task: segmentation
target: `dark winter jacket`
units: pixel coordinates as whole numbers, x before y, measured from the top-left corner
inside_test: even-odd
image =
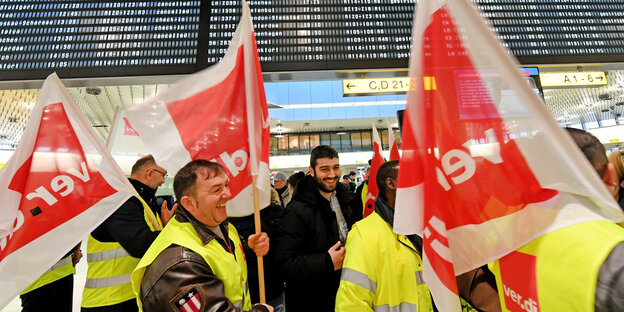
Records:
[[[275,259],[275,249],[273,245],[279,234],[281,221],[283,216],[284,208],[279,205],[272,205],[265,208],[260,211],[261,221],[261,231],[266,233],[269,238],[270,246],[268,253],[263,257],[266,297],[267,301],[273,300],[282,294],[284,287],[284,281],[281,270]],[[242,217],[229,217],[230,223],[236,227],[243,246],[247,262],[248,274],[248,283],[252,302],[259,302],[259,291],[257,257],[254,251],[249,248],[247,242],[248,237],[255,233],[254,215]]]
[[[136,258],[141,258],[161,231],[152,232],[146,222],[144,215],[144,209],[139,199],[135,197],[131,197],[106,220],[91,233],[94,238],[101,242],[118,242],[132,256]],[[129,180],[143,200],[149,205],[156,217],[160,216],[160,210],[156,203],[155,190],[144,184],[134,179]]]
[[[335,271],[328,250],[339,241],[339,233],[336,215],[331,208],[329,201],[321,195],[315,181],[312,176],[305,176],[297,185],[290,203],[285,211],[281,227],[282,231],[275,246],[277,259],[281,263],[286,282],[286,309],[294,311],[312,311],[327,312],[334,311],[335,298],[340,280],[340,270]],[[337,197],[349,229],[357,221],[350,205],[354,196],[353,192],[348,192],[342,184],[338,182],[337,191]]]

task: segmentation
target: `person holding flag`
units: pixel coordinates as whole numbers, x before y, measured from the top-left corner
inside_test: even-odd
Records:
[[[411,89],[408,93],[404,125],[412,131],[404,131],[394,224],[394,232],[401,234],[418,234],[423,236],[423,274],[438,309],[446,312],[461,311],[456,277],[498,259],[491,267],[500,281],[497,285],[503,311],[593,311],[600,264],[619,241],[621,229],[615,223],[624,222],[624,215],[612,196],[570,138],[560,127],[518,71],[519,65],[492,32],[470,0],[420,0],[415,13],[410,62]],[[591,241],[604,240],[596,234],[602,234],[606,242],[596,249],[584,237]]]
[[[156,203],[156,189],[164,183],[168,172],[163,168],[158,166],[151,155],[142,156],[133,166],[129,180],[140,196],[129,199],[116,211],[90,234],[87,243],[87,278],[82,298],[81,311],[86,312],[123,311],[137,311],[136,300],[132,291],[129,275],[155,239],[159,235],[162,225],[166,225],[176,209],[168,209],[166,201],[160,208]]]
[[[380,194],[376,197],[374,210],[369,216],[355,224],[349,234],[345,248],[346,252],[343,264],[340,286],[336,296],[336,312],[367,311],[378,311],[384,308],[393,312],[398,306],[400,311],[433,311],[431,297],[427,286],[422,277],[422,263],[420,252],[422,245],[422,240],[416,235],[407,236],[395,234],[392,230],[399,165],[399,161],[389,161],[382,164],[377,171],[376,180]]]
[[[261,234],[260,208],[269,206],[271,193],[269,162],[270,125],[266,98],[250,9],[246,1],[241,1],[241,17],[228,49],[222,59],[215,65],[189,76],[170,86],[167,90],[140,104],[132,107],[125,112],[129,121],[159,165],[170,172],[176,172],[193,160],[208,160],[222,165],[229,181],[230,198],[227,202],[227,215],[234,217],[254,216],[256,233]],[[257,256],[260,301],[265,302],[263,257]]]
[[[179,170],[174,179],[174,193],[180,204],[173,219],[168,223],[141,260],[132,274],[132,285],[141,311],[237,311],[272,312],[273,308],[265,304],[257,304],[252,308],[247,282],[247,265],[242,244],[236,228],[227,222],[226,202],[231,198],[228,178],[222,165],[204,160],[194,160]],[[246,243],[259,256],[265,256],[269,249],[269,240],[266,233],[250,235]]]

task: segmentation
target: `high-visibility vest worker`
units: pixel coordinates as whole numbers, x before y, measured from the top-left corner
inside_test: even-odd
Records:
[[[35,312],[47,310],[52,306],[59,311],[71,311],[73,298],[73,285],[75,270],[72,260],[76,247],[60,260],[53,265],[43,274],[20,293],[22,312]]]
[[[592,221],[566,227],[541,236],[531,241],[519,249],[488,265],[495,275],[502,311],[539,311],[543,312],[556,311],[594,311],[597,281],[601,266],[616,245],[624,241],[624,228],[609,221]]]
[[[88,265],[87,276],[83,293],[81,306],[85,308],[101,307],[118,304],[131,299],[135,298],[132,288],[131,281],[131,275],[140,259],[133,257],[117,242],[101,242],[89,235],[87,246],[87,261]],[[157,231],[150,220],[154,220],[162,227],[160,218],[148,208],[144,210],[144,217],[145,221],[152,232]],[[143,205],[147,205],[142,199]]]
[[[139,306],[139,310],[143,311],[140,291],[143,278],[147,267],[168,247],[173,244],[187,248],[200,255],[212,270],[217,278],[223,282],[225,296],[238,308],[244,310],[252,310],[247,281],[247,264],[244,256],[241,242],[236,229],[232,224],[228,224],[228,236],[235,246],[231,252],[227,250],[215,239],[210,240],[205,246],[190,222],[179,222],[173,217],[148,250],[132,274],[132,286]]]
[[[61,279],[67,276],[75,274],[76,272],[72,262],[72,254],[70,253],[69,255],[63,258],[56,263],[42,275],[19,294],[22,295],[36,289]]]
[[[343,264],[341,280],[336,299],[336,311],[340,312],[361,311],[395,311],[399,312],[412,311],[433,311],[432,304],[428,286],[424,282],[422,275],[422,262],[419,252],[405,235],[398,235],[392,231],[392,226],[387,222],[375,211],[366,218],[356,223],[349,233],[345,247],[346,253]],[[377,198],[377,207],[380,198]]]
[[[366,205],[368,190],[368,181],[364,181],[363,184],[362,191],[360,195],[362,204],[362,213],[363,215],[366,209],[365,205]]]

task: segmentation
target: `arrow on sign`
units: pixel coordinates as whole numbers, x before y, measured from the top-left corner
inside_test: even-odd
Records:
[[[601,82],[603,79],[603,77],[601,76],[597,76],[596,79],[599,79]]]
[[[345,86],[349,89],[350,89],[356,86],[357,85],[351,85],[353,84],[349,83]]]

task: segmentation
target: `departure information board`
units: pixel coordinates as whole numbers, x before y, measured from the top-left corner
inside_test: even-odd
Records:
[[[90,0],[54,1],[4,0],[0,4],[0,80],[41,79],[54,70],[63,78],[181,74],[191,73],[215,63],[223,56],[240,18],[240,0],[154,1]],[[290,72],[310,70],[325,70],[406,68],[408,64],[414,0],[248,0],[252,11],[263,72]],[[525,64],[624,62],[624,0],[474,0],[513,53]]]
[[[0,80],[43,78],[53,71],[57,71],[60,77],[126,76],[168,73],[188,73],[196,70],[197,47],[200,19],[200,1],[27,1],[9,0],[0,2]]]

